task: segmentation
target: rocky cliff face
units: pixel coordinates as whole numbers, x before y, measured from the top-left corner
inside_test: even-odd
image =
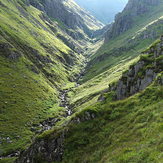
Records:
[[[138,92],[143,90],[152,83],[155,78],[156,78],[157,74],[163,71],[163,37],[162,35],[160,42],[155,45],[151,46],[146,52],[143,52],[148,54],[146,54],[141,56],[139,62],[134,65],[132,65],[128,71],[122,75],[121,79],[120,79],[116,85],[114,85],[110,86],[110,91],[115,91],[116,97],[117,100],[123,99],[132,95]],[[163,84],[163,78],[160,79],[160,84]]]
[[[153,6],[157,6],[162,3],[161,0],[129,0],[129,1],[125,8],[122,12],[122,13],[117,14],[116,18],[115,16],[115,21],[111,29],[110,28],[106,34],[106,41],[108,41],[113,38],[128,30],[133,27],[135,20],[135,18],[151,11]]]
[[[51,162],[56,161],[60,162],[62,160],[64,144],[64,138],[66,133],[65,131],[60,133],[59,132],[59,136],[52,135],[55,137],[52,139],[48,139],[38,140],[27,150],[23,152],[20,158],[21,159],[16,160],[16,163],[39,163],[40,160],[43,161]]]
[[[63,27],[73,38],[78,39],[80,39],[85,37],[84,34],[85,34],[90,37],[91,37],[94,31],[99,29],[103,27],[103,24],[101,23],[92,16],[88,14],[85,10],[81,8],[72,0],[46,0],[48,1],[43,0],[39,1],[34,0],[29,0],[29,3],[40,10],[44,12],[50,17],[57,20],[58,21],[64,23],[61,25],[65,27]],[[73,32],[70,29],[76,30]],[[82,29],[82,33],[81,31]]]
[[[128,4],[126,5],[125,10],[132,11],[130,14],[132,15],[130,16],[137,16],[145,13],[149,11],[150,11],[149,5],[150,6],[160,5],[158,4],[162,1],[160,0],[129,0]]]

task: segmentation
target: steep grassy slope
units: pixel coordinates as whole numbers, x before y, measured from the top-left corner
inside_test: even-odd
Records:
[[[102,46],[95,55],[92,56],[83,79],[79,81],[84,84],[75,86],[74,80],[77,76],[85,64],[85,59],[82,48],[86,48],[93,45],[89,41],[93,41],[88,37],[95,30],[89,28],[95,20],[89,21],[91,17],[83,25],[81,16],[83,11],[78,15],[79,7],[76,8],[72,0],[65,1],[53,0],[51,7],[64,2],[59,13],[61,17],[52,17],[53,15],[48,15],[46,5],[52,1],[34,0],[34,7],[30,5],[31,0],[15,0],[5,1],[0,0],[0,109],[0,155],[6,155],[18,150],[25,149],[36,135],[33,126],[50,117],[60,119],[55,124],[54,131],[53,129],[43,133],[37,138],[34,144],[21,155],[26,158],[20,157],[20,163],[29,162],[33,159],[36,163],[56,161],[71,162],[139,162],[144,159],[147,162],[157,162],[162,159],[161,150],[162,138],[158,138],[158,134],[162,135],[161,105],[162,107],[162,87],[159,78],[148,88],[138,94],[121,101],[115,101],[115,92],[108,93],[108,84],[112,83],[118,80],[123,71],[127,70],[130,66],[139,59],[138,57],[143,50],[162,34],[163,28],[162,24],[163,7],[162,3],[158,6],[150,7],[150,12],[134,17],[137,24],[116,36]],[[74,111],[79,111],[71,116],[66,117],[66,108],[60,107],[60,90],[71,88],[69,96]],[[156,59],[161,66],[159,73],[162,78],[162,56]],[[146,55],[142,58],[149,61],[150,65],[144,68],[151,68],[151,56]],[[3,158],[0,162],[13,162],[13,158]],[[102,102],[96,102],[104,89],[102,97]],[[65,22],[60,18],[64,17],[71,21]],[[144,70],[137,75],[142,78]],[[152,128],[157,131],[155,134],[151,133]],[[88,30],[87,32],[83,29],[86,25]],[[146,146],[151,149],[146,152]],[[67,9],[69,14],[65,15],[63,11],[67,13]],[[69,18],[77,14],[77,17]],[[77,21],[80,16],[79,22]]]
[[[143,163],[149,162],[154,163],[161,163],[163,160],[163,153],[162,149],[163,139],[163,127],[162,129],[163,121],[163,84],[163,59],[162,54],[163,50],[163,36],[162,38],[162,42],[157,41],[149,48],[144,52],[149,54],[142,55],[139,61],[131,66],[126,77],[126,71],[119,80],[124,82],[122,86],[129,93],[133,87],[131,81],[129,82],[132,78],[132,71],[134,66],[135,71],[135,75],[133,79],[133,85],[135,86],[138,84],[136,80],[147,83],[148,79],[152,77],[147,72],[154,70],[152,74],[157,73],[157,77],[153,83],[143,91],[141,91],[135,95],[120,101],[114,101],[116,93],[110,86],[110,93],[106,92],[102,102],[98,102],[94,105],[87,107],[77,116],[79,119],[76,118],[78,124],[71,123],[65,143],[65,153],[63,157],[64,162],[98,162],[102,163],[106,162],[125,163],[131,162],[136,163],[142,162]],[[139,63],[143,63],[143,67],[139,67]],[[125,81],[127,77],[129,81]],[[145,77],[146,72],[148,75]]]
[[[149,6],[149,1],[140,1],[143,5],[138,4],[134,1],[131,0],[123,12],[119,14],[115,20],[115,22],[106,35],[106,39],[104,44],[101,47],[96,53],[96,54],[91,56],[86,69],[81,80],[79,82],[81,85],[73,90],[71,93],[76,98],[71,98],[71,102],[75,105],[78,106],[82,104],[87,105],[85,102],[88,102],[88,105],[94,103],[94,100],[98,98],[97,96],[101,90],[102,91],[107,88],[108,84],[109,84],[117,80],[123,72],[127,70],[130,65],[138,60],[140,53],[148,47],[154,40],[158,39],[163,32],[163,1],[156,1],[160,4],[158,5]],[[114,33],[118,33],[119,35],[114,34],[114,37],[110,35]],[[121,32],[121,27],[126,30],[122,31]],[[130,18],[131,22],[127,22]],[[83,108],[81,105],[79,109]]]
[[[125,29],[125,30],[119,34],[121,28],[120,24],[116,24],[116,21],[115,23],[111,29],[110,34],[116,33],[111,30],[119,31],[119,33],[118,31],[112,39],[112,35],[106,36],[106,41],[109,37],[109,41],[105,42],[105,44],[98,50],[96,54],[92,56],[91,60],[88,66],[88,69],[85,76],[84,76],[83,80],[86,81],[94,77],[94,76],[106,71],[111,67],[118,64],[120,60],[121,61],[130,57],[134,58],[144,49],[162,34],[163,29],[162,25],[163,13],[163,2],[160,2],[160,5],[155,6],[150,8],[150,10],[146,13],[136,16],[131,16],[134,21],[132,22],[126,22],[127,18],[128,20],[128,15],[126,16],[120,16],[120,18],[116,20],[119,22],[121,17],[123,17],[124,23],[121,19],[121,22],[122,26],[128,23],[128,25],[132,24],[132,26]],[[130,9],[126,8],[123,10],[122,15],[126,13]],[[116,30],[115,28],[116,25],[118,26]]]
[[[88,113],[96,115],[96,119],[86,119],[82,122],[78,124],[74,123],[70,125],[68,129],[69,131],[66,137],[65,144],[65,150],[63,158],[63,162],[68,163],[72,163],[79,162],[83,163],[85,162],[96,163],[94,162],[103,163],[107,162],[120,163],[125,163],[130,162],[137,163],[141,162],[143,163],[147,162],[156,163],[161,163],[163,158],[162,153],[162,131],[162,111],[161,107],[163,104],[162,97],[162,87],[157,85],[153,85],[143,92],[129,99],[121,101],[115,102],[110,102],[109,98],[105,102],[97,104],[86,109],[85,111]],[[85,112],[78,115],[79,118],[84,119],[86,116]],[[49,142],[53,141],[53,136],[45,139]],[[36,162],[42,162],[39,158]],[[46,157],[41,157],[42,160]]]
[[[30,5],[29,5],[28,1],[16,0],[6,1],[8,0],[0,0],[0,123],[0,155],[4,155],[9,154],[13,151],[24,148],[28,141],[30,142],[35,133],[31,131],[32,124],[36,124],[50,117],[60,117],[65,115],[65,108],[60,107],[59,91],[63,88],[67,88],[72,85],[76,75],[82,69],[84,58],[82,54],[82,46],[63,30],[60,26],[58,22],[51,19],[44,13]],[[83,40],[86,46],[87,41]]]
[[[144,92],[137,95],[129,99],[123,101],[111,103],[109,101],[102,104],[100,103],[96,105],[86,109],[88,112],[92,112],[98,117],[93,120],[90,120],[79,124],[72,125],[66,140],[64,160],[63,162],[90,162],[94,163],[96,162],[100,163],[104,162],[123,163],[131,162],[135,163],[142,162],[161,163],[163,160],[162,145],[163,141],[162,139],[163,135],[162,124],[162,107],[163,103],[162,98],[162,87],[155,85],[149,88]]]
[[[150,78],[149,74],[144,76],[140,75],[142,69],[148,72],[152,69],[154,70],[153,74],[157,74],[147,87],[143,90],[134,95],[121,100],[116,100],[115,97],[116,92],[112,89],[104,93],[104,98],[101,102],[97,100],[95,104],[85,108],[80,112],[76,113],[72,117],[61,123],[52,130],[44,133],[38,137],[28,150],[24,151],[21,156],[17,161],[17,163],[23,163],[28,160],[31,162],[57,162],[74,163],[78,162],[85,163],[83,162],[96,163],[106,163],[110,162],[117,163],[130,163],[128,162],[137,163],[161,163],[163,160],[163,150],[162,152],[163,136],[163,112],[162,108],[163,104],[163,60],[162,55],[163,49],[163,36],[162,41],[158,41],[151,46],[146,52],[147,54],[143,55],[138,62],[131,66],[129,71],[138,66],[140,62],[144,62],[143,67],[139,67],[139,70],[135,72],[134,80],[140,80],[142,83]],[[123,80],[126,76],[124,73],[119,81]],[[124,82],[124,86],[128,86],[127,82]],[[134,83],[135,87],[138,83]],[[132,77],[128,76],[129,80]]]

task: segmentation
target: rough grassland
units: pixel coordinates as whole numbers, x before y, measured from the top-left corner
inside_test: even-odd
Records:
[[[57,38],[57,34],[63,32],[57,27],[57,23],[51,24],[55,30],[55,32],[51,30],[48,24],[49,22],[42,18],[42,13],[34,7],[25,5],[23,1],[14,1],[0,0],[0,46],[2,47],[0,50],[0,132],[0,155],[4,155],[16,150],[24,148],[26,144],[30,142],[34,134],[30,129],[33,124],[36,124],[51,116],[55,117],[64,114],[64,109],[59,107],[58,91],[63,87],[69,87],[70,83],[69,78],[79,72],[80,66],[84,58],[81,55],[74,52],[60,40]],[[78,66],[74,66],[67,67],[66,58],[72,57],[72,62]]]
[[[78,107],[79,103],[84,103],[84,106],[88,105],[95,102],[88,97],[94,97],[98,95],[101,91],[107,88],[109,83],[115,82],[128,67],[133,63],[137,61],[141,52],[148,48],[155,40],[159,38],[163,31],[163,13],[162,4],[158,7],[153,9],[150,14],[135,18],[136,25],[132,25],[134,27],[114,39],[110,40],[108,43],[104,43],[98,51],[94,55],[90,56],[90,61],[83,77],[81,81],[78,82],[82,84],[71,91],[70,96],[70,100],[72,104],[78,106],[77,110],[81,110],[83,106],[82,105]],[[151,33],[155,33],[154,37],[150,37]],[[144,38],[145,35],[150,35],[148,37]],[[89,100],[83,100],[87,98]]]
[[[44,133],[37,138],[40,142],[45,139],[49,141],[55,140],[60,134],[63,134],[63,129],[65,134],[64,139],[64,153],[62,162],[67,163],[83,163],[87,162],[92,163],[153,163],[161,163],[163,160],[163,111],[163,87],[160,83],[163,76],[162,67],[162,56],[157,58],[157,68],[159,68],[159,73],[153,83],[144,90],[123,100],[115,100],[115,91],[108,91],[104,94],[105,98],[102,102],[96,101],[90,105],[84,107],[79,111],[61,123],[52,130]],[[146,68],[150,69],[153,54],[141,55],[140,60],[145,62],[143,69]],[[155,41],[151,47],[156,48],[159,40]],[[42,158],[38,157],[39,162]],[[139,76],[140,79],[143,76]]]
[[[80,86],[75,88],[69,93],[70,101],[76,108],[77,111],[82,111],[77,114],[82,116],[86,110],[96,113],[96,118],[92,120],[70,126],[70,131],[65,144],[65,153],[63,162],[67,163],[84,162],[100,163],[104,162],[123,163],[130,162],[141,163],[142,159],[146,163],[158,163],[163,161],[162,148],[163,141],[162,136],[163,123],[162,125],[163,88],[156,83],[152,85],[144,91],[128,99],[120,101],[112,101],[108,95],[107,100],[101,103],[97,103],[97,99],[99,94],[103,89],[107,88],[109,83],[117,81],[122,73],[132,64],[136,61],[138,56],[155,38],[145,40],[141,41],[139,37],[147,25],[162,16],[161,7],[158,12],[152,12],[151,18],[144,17],[140,20],[136,20],[141,24],[134,28],[108,43],[103,45],[99,50],[92,58],[91,64],[81,83],[86,82]],[[54,23],[55,32],[50,29],[48,22],[41,17],[42,13],[38,10],[30,6],[26,6],[22,1],[17,1],[13,0],[9,1],[0,0],[0,46],[9,46],[7,51],[0,50],[0,126],[1,134],[0,155],[8,154],[13,151],[26,148],[28,143],[31,143],[34,134],[30,129],[32,124],[36,124],[50,116],[57,117],[64,114],[64,109],[59,106],[58,91],[63,88],[66,89],[74,86],[74,83],[69,80],[72,77],[82,68],[83,56],[74,52],[60,40],[57,37],[58,33],[63,33]],[[158,24],[156,27],[150,26],[144,31],[157,30],[158,37],[162,32],[162,24]],[[71,55],[72,59],[73,64],[69,67],[66,58]],[[16,59],[9,56],[16,53],[22,54]],[[4,159],[0,161],[1,162],[9,163],[13,161],[13,159]],[[121,48],[127,48],[121,54]],[[133,38],[130,44],[126,41]],[[106,57],[101,57],[106,53]],[[61,123],[65,122],[63,118]]]
[[[111,102],[109,96],[107,101],[95,105],[90,107],[87,107],[85,111],[92,112],[96,113],[96,117],[93,121],[91,118],[91,120],[70,126],[70,129],[68,137],[66,141],[64,160],[65,163],[85,162],[94,163],[96,162],[101,163],[125,163],[129,162],[136,163],[161,163],[163,160],[163,153],[162,149],[163,139],[163,122],[162,120],[163,112],[162,108],[163,104],[163,87],[154,84],[148,88],[144,91],[128,99],[120,101],[115,102]]]

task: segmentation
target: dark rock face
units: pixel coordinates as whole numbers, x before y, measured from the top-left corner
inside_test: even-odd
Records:
[[[118,15],[117,16],[115,20],[115,22],[112,26],[112,28],[111,28],[107,31],[105,36],[106,40],[106,41],[110,40],[110,39],[115,37],[116,36],[117,36],[131,28],[132,26],[133,21],[131,16],[129,15],[124,16],[120,14]]]
[[[76,18],[77,17],[74,17],[73,13],[69,12],[66,10],[64,5],[63,4],[63,0],[56,0],[40,1],[41,3],[36,2],[38,1],[29,0],[30,4],[42,11],[44,11],[49,16],[60,20],[65,23],[68,27],[74,28],[76,24],[75,22],[77,21]]]
[[[5,57],[13,61],[16,61],[22,56],[21,53],[16,50],[13,46],[8,43],[0,43],[0,54],[1,54]]]
[[[85,113],[80,116],[75,117],[72,121],[72,123],[80,123],[94,119],[96,116],[96,114],[92,112],[86,111]]]
[[[155,47],[152,47],[145,53],[152,54],[152,57],[150,61],[148,61],[148,57],[145,61],[145,59],[140,59],[140,61],[136,64],[130,68],[128,72],[122,75],[122,78],[118,81],[117,85],[111,86],[110,87],[109,91],[115,91],[116,93],[116,99],[120,100],[130,96],[138,92],[143,90],[152,83],[155,78],[156,78],[157,74],[163,70],[162,63],[163,61],[161,60],[157,61],[160,56],[163,55],[163,35],[159,44],[154,46]],[[158,83],[162,83],[162,78],[160,78]]]
[[[62,119],[56,118],[49,118],[43,121],[38,124],[33,124],[31,128],[31,131],[37,133],[35,134],[40,134],[44,132],[45,131],[52,129],[52,127],[54,127],[57,122],[61,120]]]
[[[106,42],[110,40],[110,39],[115,37],[128,30],[132,27],[134,23],[134,19],[136,16],[140,16],[150,11],[151,6],[156,6],[160,4],[161,2],[161,0],[129,0],[129,1],[124,10],[115,17],[115,21],[110,29],[107,31],[105,36]]]
[[[117,99],[123,99],[128,96],[132,95],[138,92],[143,90],[152,83],[153,79],[156,77],[156,73],[152,69],[148,69],[146,70],[144,78],[140,79],[139,77],[136,81],[135,79],[137,74],[135,72],[140,70],[144,65],[143,61],[142,63],[140,63],[142,62],[138,63],[138,65],[133,66],[135,67],[131,70],[132,72],[130,77],[129,74],[130,72],[124,76],[123,76],[122,80],[119,81],[116,89],[116,93]],[[136,67],[139,65],[140,64],[140,67]]]
[[[161,1],[162,0],[129,0],[129,1],[125,9],[125,10],[129,10],[132,11],[131,14],[131,16],[136,16],[146,13],[144,12],[148,12],[149,10],[148,6],[158,5]]]
[[[60,134],[59,132],[59,136],[55,135],[53,136],[57,138],[49,139],[44,139],[35,141],[35,143],[29,147],[26,151],[22,152],[19,158],[20,159],[17,159],[15,163],[38,163],[46,161],[47,162],[51,162],[55,161],[60,162],[62,159],[63,154],[64,150],[64,138],[66,133],[65,132],[61,132]]]

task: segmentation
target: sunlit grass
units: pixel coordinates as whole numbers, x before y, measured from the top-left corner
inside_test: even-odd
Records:
[[[12,143],[7,143],[5,139],[0,146],[0,155],[7,154],[19,149],[24,149],[28,143],[30,143],[35,134],[35,133],[30,130],[33,124],[37,124],[49,117],[60,117],[65,112],[65,108],[59,107],[59,90],[63,87],[69,88],[73,86],[75,82],[70,82],[69,78],[73,77],[82,68],[81,64],[85,58],[81,55],[74,52],[73,58],[71,58],[76,65],[68,68],[57,58],[59,57],[64,60],[64,55],[69,56],[72,50],[59,39],[56,37],[59,31],[62,35],[62,31],[56,26],[56,22],[53,22],[57,32],[55,34],[48,26],[46,20],[41,19],[42,12],[35,8],[34,7],[25,5],[23,1],[6,1],[0,0],[0,2],[7,7],[0,7],[0,44],[8,44],[12,46],[12,48],[0,51],[0,106],[1,110],[0,121],[1,119],[0,130],[4,134],[0,135],[4,138],[10,137]],[[18,60],[11,60],[7,58],[7,54],[13,51],[19,52],[23,55]],[[34,53],[38,53],[39,56],[49,57],[47,58],[54,63],[46,63],[45,59],[40,60],[34,57]],[[35,66],[38,70],[38,74],[31,70],[31,66]],[[30,48],[35,50],[34,52],[30,52]]]

